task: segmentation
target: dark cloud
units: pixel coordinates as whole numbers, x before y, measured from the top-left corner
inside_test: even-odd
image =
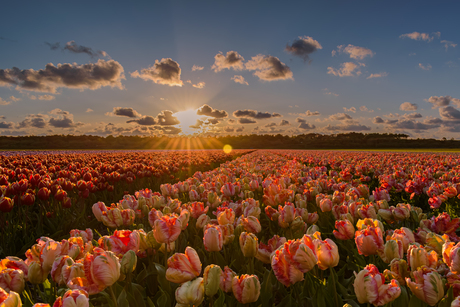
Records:
[[[142,115],[132,108],[122,107],[114,107],[112,112],[105,113],[107,114],[105,115],[112,116],[123,116],[133,118],[139,117]]]
[[[70,128],[77,127],[83,125],[82,123],[75,123],[71,117],[64,116],[63,118],[50,118],[49,123],[50,126],[57,128]]]
[[[269,81],[282,80],[289,79],[293,79],[293,74],[289,67],[283,63],[276,57],[259,54],[251,59],[245,65],[246,70],[255,70],[254,75],[258,77],[260,80]]]
[[[283,126],[290,125],[290,122],[287,120],[282,120],[279,124],[279,126]]]
[[[242,127],[240,127],[236,128],[235,132],[239,133],[237,132],[243,132],[244,131],[244,127],[240,126]]]
[[[270,123],[264,126],[267,128],[274,127],[278,126],[277,125],[277,124],[273,122],[271,123]]]
[[[338,113],[334,114],[330,116],[329,117],[330,120],[336,120],[340,121],[347,120],[351,120],[352,118],[351,116],[345,113]]]
[[[24,120],[18,123],[18,129],[25,128],[33,127],[34,128],[45,128],[47,125],[46,119],[46,115],[38,114],[32,114],[27,116]]]
[[[208,116],[216,118],[225,118],[229,115],[228,114],[225,110],[220,110],[214,109],[208,105],[206,104],[202,105],[197,111],[196,115],[201,115]]]
[[[296,117],[296,122],[301,123],[306,123],[306,120],[299,117],[297,119]]]
[[[223,131],[227,133],[231,133],[235,131],[235,128],[233,127],[227,126],[223,128]]]
[[[380,116],[376,116],[375,118],[374,116],[373,123],[377,124],[381,124],[385,122]]]
[[[173,116],[173,112],[168,110],[165,110],[158,114],[157,119],[159,125],[163,126],[167,126],[180,124],[180,122],[177,118]]]
[[[45,42],[46,45],[50,47],[51,50],[55,50],[60,49],[60,44],[61,43],[57,42],[53,44],[49,43],[50,42]]]
[[[136,78],[140,78],[144,80],[150,80],[157,84],[167,85],[172,86],[182,86],[184,81],[180,80],[181,74],[181,69],[178,63],[170,58],[162,58],[162,61],[155,60],[155,64],[151,67],[142,69],[140,73],[136,70],[135,72],[131,73],[131,77]]]
[[[448,106],[451,102],[459,107],[460,107],[460,99],[451,97],[452,96],[431,96],[430,98],[426,100],[428,102],[432,104],[433,104],[432,109],[434,109],[438,107]]]
[[[87,54],[92,57],[105,56],[107,56],[107,53],[103,51],[99,50],[97,51],[93,51],[92,48],[76,44],[75,41],[68,41],[63,49],[75,53],[83,53]]]
[[[14,124],[10,122],[7,122],[3,121],[1,122],[0,123],[0,129],[12,129]]]
[[[304,60],[305,61],[309,59],[309,55],[319,49],[323,49],[320,43],[312,38],[308,36],[304,36],[294,40],[294,41],[291,45],[287,44],[285,50],[290,53],[296,56],[303,58]]]
[[[238,52],[234,51],[228,51],[226,55],[225,56],[220,52],[214,56],[215,60],[215,61],[211,68],[216,72],[218,72],[224,69],[228,69],[241,70],[245,67],[243,63],[244,59]]]
[[[234,124],[236,121],[233,119],[229,119],[226,121],[230,124]]]
[[[257,123],[256,121],[249,118],[239,118],[238,121],[238,123],[243,124],[252,124]]]
[[[397,129],[412,130],[419,131],[437,128],[444,122],[438,118],[428,118],[422,122],[417,121],[412,118],[407,117],[407,114],[405,114],[404,118],[389,120],[387,119],[385,120],[378,116],[373,118],[373,123],[378,124],[384,124],[388,127],[393,129]],[[417,112],[412,114],[418,114]],[[420,117],[415,117],[418,118]]]
[[[281,117],[281,115],[277,113],[261,112],[253,110],[247,110],[249,109],[245,110],[238,110],[234,112],[233,111],[233,116],[238,118],[241,117],[251,118],[258,119],[264,119],[277,117]]]
[[[408,102],[405,102],[400,105],[400,110],[407,111],[413,111],[417,110],[418,107],[417,104],[412,103]]]
[[[460,120],[460,111],[455,108],[451,106],[447,106],[439,109],[439,113],[442,119],[450,121],[456,121]]]
[[[419,113],[407,113],[409,114],[404,114],[403,117],[409,119],[413,119],[420,118],[424,117]]]
[[[367,126],[355,123],[350,123],[348,124],[338,125],[332,126],[334,125],[328,125],[324,128],[325,130],[334,131],[367,131],[371,130],[371,128]]]
[[[305,130],[309,130],[314,129],[317,127],[314,125],[309,123],[303,122],[302,121],[298,127],[299,128]]]
[[[150,126],[158,124],[154,117],[150,116],[144,116],[138,119],[132,120],[128,120],[127,123],[136,123],[140,125]]]
[[[80,65],[66,63],[55,66],[50,63],[46,65],[44,69],[36,71],[32,69],[26,70],[21,70],[15,67],[11,69],[0,69],[0,86],[11,86],[15,85],[17,90],[25,90],[55,93],[57,88],[63,87],[94,90],[104,86],[116,87],[122,89],[121,79],[124,79],[124,70],[119,62],[112,60],[107,61],[100,59],[96,63],[92,63]]]
[[[218,124],[222,119],[214,118],[209,118],[211,119],[207,119],[207,122],[206,120],[205,124],[209,124],[214,125]]]

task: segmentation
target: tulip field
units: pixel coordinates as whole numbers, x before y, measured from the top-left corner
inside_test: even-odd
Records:
[[[390,307],[460,306],[460,198],[460,156],[456,154],[428,153],[283,150],[234,150],[229,153],[217,150],[192,151],[13,152],[0,154],[0,306],[69,307],[102,306],[106,307],[275,306],[386,306]]]

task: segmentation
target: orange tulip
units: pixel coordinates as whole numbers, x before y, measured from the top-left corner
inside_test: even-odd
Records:
[[[182,225],[180,219],[174,214],[170,214],[172,215],[167,215],[160,218],[155,221],[154,226],[154,236],[158,243],[162,243],[169,244],[175,241],[179,236],[181,232]]]
[[[177,284],[181,284],[191,280],[196,277],[200,276],[202,264],[196,251],[191,247],[187,247],[184,253],[176,253],[168,259],[167,264],[168,267],[166,271],[166,279]]]
[[[355,232],[355,240],[358,250],[359,254],[367,256],[372,255],[378,254],[382,254],[384,250],[384,246],[382,232],[379,227],[375,227],[367,226],[367,228]]]
[[[313,242],[316,248],[316,253],[318,260],[317,264],[320,269],[323,270],[337,266],[339,261],[338,247],[331,239],[327,239],[323,241],[319,239],[315,239]]]

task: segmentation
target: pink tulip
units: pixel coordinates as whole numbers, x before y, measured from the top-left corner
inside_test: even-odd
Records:
[[[200,275],[202,265],[198,255],[196,251],[191,247],[187,247],[184,254],[180,253],[176,253],[168,259],[167,263],[168,267],[166,273],[166,279],[177,284],[181,284],[191,280],[196,277]]]

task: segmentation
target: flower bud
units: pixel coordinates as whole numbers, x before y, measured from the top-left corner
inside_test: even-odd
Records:
[[[393,240],[389,240],[385,243],[384,250],[384,260],[386,263],[390,263],[393,259],[403,259],[404,255],[403,246],[401,241]]]
[[[207,296],[211,297],[213,296],[218,292],[220,283],[221,276],[223,272],[219,265],[211,264],[206,267],[203,274],[205,293]]]
[[[232,281],[232,290],[234,295],[240,303],[245,304],[251,303],[257,301],[260,295],[260,290],[261,286],[257,275],[250,275],[244,274],[239,277],[235,276]]]
[[[242,232],[239,238],[239,242],[241,250],[244,256],[249,258],[253,257],[257,254],[258,250],[258,239],[254,234],[250,233]]]
[[[177,306],[191,306],[189,305],[198,306],[201,304],[204,299],[204,285],[203,278],[199,277],[191,281],[186,282],[176,289],[175,295],[177,303],[176,307]]]
[[[40,263],[36,261],[34,261],[29,265],[28,272],[28,281],[33,284],[40,284],[44,282],[47,278],[48,272],[44,272]]]
[[[130,250],[124,254],[122,259],[121,261],[121,265],[120,272],[125,275],[127,275],[135,270],[137,263],[137,258],[136,253],[132,250]]]

